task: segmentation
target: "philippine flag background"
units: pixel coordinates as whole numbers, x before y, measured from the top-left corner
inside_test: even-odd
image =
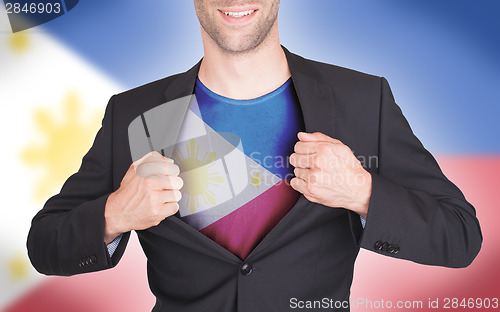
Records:
[[[461,188],[467,198],[476,208],[484,238],[482,250],[472,265],[465,269],[452,269],[426,266],[381,256],[362,249],[357,261],[351,296],[351,311],[494,311],[495,298],[500,298],[500,270],[497,264],[500,257],[500,233],[498,229],[500,193],[500,39],[500,3],[487,0],[359,0],[355,1],[325,0],[282,0],[279,18],[281,42],[290,50],[305,57],[386,77],[389,81],[396,99],[417,136],[436,157],[446,175]],[[119,265],[113,270],[72,277],[47,277],[34,272],[27,259],[25,243],[31,220],[47,198],[58,191],[67,177],[78,169],[81,159],[92,143],[109,96],[127,89],[186,70],[201,58],[203,53],[199,28],[192,1],[96,1],[82,1],[67,14],[42,26],[12,34],[4,7],[0,7],[0,100],[3,110],[1,128],[2,204],[0,210],[0,311],[11,312],[108,311],[150,311],[155,302],[146,281],[146,260],[133,236]]]

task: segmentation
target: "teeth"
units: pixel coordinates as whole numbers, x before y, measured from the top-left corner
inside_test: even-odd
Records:
[[[254,10],[247,10],[249,11],[237,12],[222,12],[226,15],[235,18],[240,18],[251,14],[256,11]]]

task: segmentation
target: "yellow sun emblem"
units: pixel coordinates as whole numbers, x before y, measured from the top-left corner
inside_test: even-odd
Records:
[[[49,111],[39,109],[35,113],[35,122],[42,136],[43,143],[38,145],[32,144],[23,150],[21,156],[24,162],[32,167],[38,167],[44,170],[44,175],[37,184],[35,194],[35,199],[40,200],[45,199],[56,191],[69,176],[69,175],[77,170],[81,162],[82,157],[91,145],[93,137],[99,126],[99,115],[95,113],[90,122],[84,124],[80,121],[81,107],[77,94],[71,93],[66,98],[64,105],[64,117],[62,122],[56,122]]]
[[[187,200],[187,204],[192,214],[200,207],[199,196],[204,200],[205,204],[216,205],[216,194],[208,187],[213,186],[218,187],[225,181],[219,172],[209,172],[210,168],[215,165],[216,152],[206,152],[202,159],[198,159],[199,150],[199,146],[194,139],[191,139],[186,147],[187,156],[185,158],[179,148],[176,148],[173,153],[173,159],[179,167],[184,180],[183,192],[188,196]]]
[[[11,257],[8,262],[7,265],[8,270],[11,280],[22,280],[26,278],[29,272],[29,262],[25,255],[21,254],[23,253],[18,253]]]

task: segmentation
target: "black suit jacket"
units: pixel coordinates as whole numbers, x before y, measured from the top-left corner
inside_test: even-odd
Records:
[[[470,264],[480,249],[482,238],[474,208],[466,201],[460,190],[444,176],[435,160],[414,135],[395,102],[386,79],[334,66],[307,60],[285,50],[303,114],[307,132],[318,131],[340,140],[350,147],[359,159],[364,160],[373,182],[366,227],[362,229],[359,216],[343,208],[333,208],[310,202],[302,196],[291,210],[243,261],[175,216],[169,217],[155,227],[137,232],[148,261],[148,276],[151,289],[157,299],[154,311],[285,311],[290,310],[290,298],[309,300],[328,298],[341,301],[348,300],[352,280],[353,266],[360,247],[390,256],[426,264],[454,267],[463,267]],[[146,111],[166,102],[192,94],[199,67],[199,63],[185,73],[166,78],[114,96],[110,100],[99,132],[92,147],[83,160],[80,170],[68,179],[59,194],[49,199],[42,210],[34,217],[27,244],[30,260],[39,272],[50,275],[71,275],[113,268],[123,255],[130,233],[125,233],[114,255],[110,258],[103,240],[104,208],[108,195],[119,187],[122,178],[132,162],[128,139],[127,129],[132,120]]]

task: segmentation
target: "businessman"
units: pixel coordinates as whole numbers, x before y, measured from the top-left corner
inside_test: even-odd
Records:
[[[444,176],[435,160],[414,135],[394,100],[387,81],[383,78],[305,59],[290,52],[280,45],[277,19],[280,0],[194,0],[195,8],[200,23],[204,50],[204,58],[187,72],[160,80],[114,96],[110,100],[99,132],[79,171],[68,179],[59,194],[51,198],[33,220],[27,243],[30,260],[39,272],[51,275],[71,275],[113,268],[121,258],[132,230],[136,231],[148,260],[149,286],[157,299],[154,311],[292,311],[291,298],[311,301],[327,298],[333,303],[329,310],[347,310],[354,263],[360,247],[389,256],[425,264],[458,267],[468,266],[480,250],[482,237],[475,211],[456,186]],[[234,145],[234,152],[244,165],[232,166],[214,153],[203,158],[208,167],[220,160],[227,175],[207,182],[207,191],[196,197],[194,190],[201,189],[201,176],[187,173],[186,154],[194,156],[199,148],[195,139],[187,140],[186,147],[165,156],[155,144],[151,121],[160,107],[184,112],[184,124],[176,128],[174,120],[165,123],[165,133],[172,131],[182,133],[189,130],[187,119],[196,120],[214,131],[214,138]],[[137,121],[144,127],[144,137],[157,152],[145,152],[135,157],[131,130]],[[208,187],[210,183],[220,186],[227,185],[231,191],[223,203]],[[180,100],[193,95],[196,99],[197,110]],[[268,159],[287,159],[288,165]],[[241,193],[235,187],[242,181]],[[376,159],[375,163],[362,160]]]

